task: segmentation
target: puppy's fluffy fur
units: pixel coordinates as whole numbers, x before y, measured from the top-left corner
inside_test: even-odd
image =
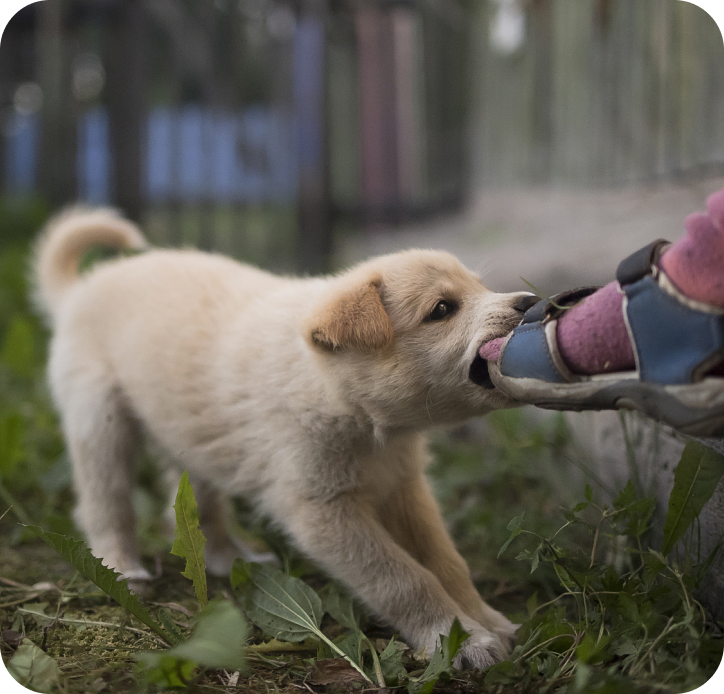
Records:
[[[515,627],[480,598],[448,534],[424,474],[429,458],[423,431],[433,425],[455,422],[513,404],[497,391],[474,384],[469,374],[481,343],[506,333],[519,321],[523,294],[494,294],[449,254],[416,249],[373,259],[337,276],[306,279],[278,277],[220,256],[189,250],[154,250],[101,264],[80,278],[77,265],[89,245],[100,244],[120,249],[147,249],[140,230],[112,210],[71,210],[55,218],[40,238],[36,255],[37,294],[54,328],[48,374],[74,466],[78,521],[97,556],[130,578],[149,577],[139,561],[131,502],[134,459],[144,436],[160,448],[172,476],[188,470],[196,491],[207,547],[208,567],[219,573],[228,571],[234,556],[245,552],[226,535],[221,500],[225,495],[244,495],[281,527],[300,548],[398,630],[407,643],[430,654],[457,615],[470,635],[459,658],[459,665],[481,667],[506,657]]]

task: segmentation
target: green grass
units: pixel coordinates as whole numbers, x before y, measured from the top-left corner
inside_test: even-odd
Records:
[[[429,473],[450,528],[483,597],[522,625],[512,659],[486,672],[449,672],[442,652],[436,666],[441,674],[435,692],[684,692],[708,680],[722,657],[721,627],[696,602],[696,584],[707,569],[705,556],[697,564],[695,534],[688,533],[673,558],[661,558],[650,527],[654,501],[640,496],[630,487],[613,497],[583,473],[561,414],[531,418],[524,410],[493,413],[481,427],[467,427],[434,440],[435,462]],[[52,692],[153,692],[161,686],[136,660],[140,652],[160,652],[168,646],[21,524],[31,523],[61,535],[80,537],[72,521],[72,486],[70,466],[44,379],[48,333],[30,310],[25,275],[27,247],[20,236],[0,249],[0,633],[0,650],[6,663],[19,651],[18,632],[56,661],[60,674]],[[423,691],[427,667],[407,651],[396,652],[389,629],[358,614],[363,633],[328,606],[327,578],[238,503],[238,518],[251,538],[267,542],[280,556],[286,573],[321,597],[326,613],[319,626],[325,639],[312,635],[301,643],[270,642],[251,611],[246,653],[247,669],[238,676],[224,668],[179,666],[190,691],[285,692],[358,690],[361,685],[347,669],[329,665],[332,654],[324,639],[361,651],[359,666],[375,682],[375,658],[404,690]],[[192,582],[183,577],[184,559],[170,554],[171,544],[160,532],[160,515],[166,501],[154,461],[146,458],[139,467],[139,489],[135,497],[145,564],[158,574],[140,599],[155,619],[172,626],[181,642],[189,637],[202,612]],[[207,578],[210,604],[249,601],[248,586],[233,589],[228,579]],[[498,558],[498,552],[512,534],[510,545]]]

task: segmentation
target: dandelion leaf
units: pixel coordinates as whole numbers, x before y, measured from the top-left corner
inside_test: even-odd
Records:
[[[36,526],[26,526],[32,534],[41,538],[89,580],[143,623],[170,643],[171,641],[163,628],[151,616],[128,587],[126,581],[115,571],[103,565],[101,559],[94,557],[88,547],[82,542],[66,536],[45,531],[41,528]]]
[[[186,560],[186,568],[181,574],[192,581],[197,598],[203,608],[208,604],[208,600],[204,552],[204,547],[206,540],[199,526],[199,516],[197,503],[188,476],[188,472],[184,472],[180,482],[174,506],[176,518],[176,536],[172,547],[171,553]]]

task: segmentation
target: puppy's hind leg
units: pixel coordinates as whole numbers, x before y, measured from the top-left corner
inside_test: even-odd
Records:
[[[120,390],[103,374],[89,375],[85,366],[82,381],[76,377],[69,387],[56,388],[62,411],[63,426],[73,465],[77,504],[74,516],[78,525],[85,533],[94,556],[102,558],[104,563],[130,579],[146,580],[151,576],[141,565],[135,530],[135,516],[131,502],[134,462],[141,439],[139,427],[124,404]]]

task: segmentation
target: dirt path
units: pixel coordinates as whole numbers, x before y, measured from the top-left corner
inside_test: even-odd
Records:
[[[676,239],[683,231],[683,219],[691,212],[704,209],[706,196],[724,185],[724,179],[709,179],[683,184],[664,184],[592,191],[549,188],[487,191],[480,194],[466,212],[456,217],[396,228],[379,227],[348,241],[340,249],[339,265],[343,266],[369,256],[412,247],[440,248],[452,252],[470,267],[482,273],[487,286],[499,291],[526,289],[521,276],[548,294],[577,285],[606,283],[612,279],[618,262],[629,253],[657,238]]]

